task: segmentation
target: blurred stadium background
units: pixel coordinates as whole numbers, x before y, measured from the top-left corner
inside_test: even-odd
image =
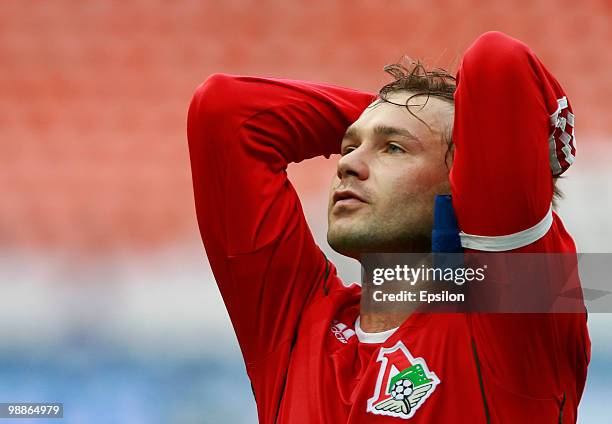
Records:
[[[203,252],[194,215],[185,127],[186,111],[194,88],[210,73],[223,72],[316,80],[374,91],[386,80],[381,67],[405,54],[454,70],[464,50],[482,31],[499,29],[527,42],[565,86],[577,116],[578,162],[561,184],[567,196],[561,204],[561,214],[583,252],[611,252],[612,171],[610,167],[612,127],[608,106],[612,95],[612,3],[608,0],[540,0],[504,2],[474,0],[386,1],[247,1],[147,1],[3,0],[0,5],[0,297],[0,401],[64,401],[66,423],[255,423],[255,405],[233,333]],[[608,405],[612,395],[612,319],[607,314],[592,314],[589,321],[594,350],[588,385],[581,406],[580,423],[609,423]],[[316,237],[338,265],[345,280],[359,279],[358,267],[330,252],[325,243],[325,196],[335,161],[315,160],[289,168]]]

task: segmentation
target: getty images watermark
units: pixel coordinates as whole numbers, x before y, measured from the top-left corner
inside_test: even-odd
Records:
[[[407,264],[396,264],[391,267],[378,267],[373,269],[371,281],[374,286],[381,286],[386,283],[401,283],[412,288],[416,286],[430,286],[426,289],[410,290],[406,289],[397,291],[374,290],[371,296],[375,302],[418,302],[422,303],[445,302],[466,302],[465,293],[458,293],[436,287],[432,291],[430,283],[454,284],[458,287],[468,283],[485,281],[487,265],[475,268],[467,267],[445,267],[420,265],[416,268]]]
[[[362,300],[371,311],[388,312],[394,311],[401,312],[425,308],[429,311],[442,312],[523,313],[565,313],[612,312],[612,296],[610,292],[610,267],[612,255],[606,254],[542,253],[490,252],[463,253],[380,253],[364,255],[361,259],[362,269]]]

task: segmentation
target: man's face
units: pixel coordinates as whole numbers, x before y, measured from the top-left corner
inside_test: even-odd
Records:
[[[450,194],[448,175],[446,135],[452,126],[454,108],[452,104],[438,98],[430,97],[425,107],[420,107],[426,100],[426,96],[419,96],[410,100],[410,109],[422,122],[410,113],[404,105],[410,96],[410,92],[399,92],[389,96],[388,100],[399,105],[377,101],[370,105],[348,129],[342,141],[340,158],[330,191],[328,214],[328,242],[332,248],[342,254],[358,259],[362,253],[373,252],[430,251],[433,222],[433,209],[435,194]]]

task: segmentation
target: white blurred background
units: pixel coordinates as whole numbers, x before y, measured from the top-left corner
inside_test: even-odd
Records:
[[[528,43],[565,87],[577,115],[578,161],[560,184],[567,197],[560,203],[560,213],[582,252],[612,252],[612,182],[611,153],[612,124],[607,107],[612,95],[612,25],[612,6],[607,0],[575,2],[555,0],[501,2],[475,1],[311,1],[307,3],[248,0],[155,2],[6,0],[0,6],[0,224],[0,401],[64,401],[66,423],[255,423],[255,406],[238,347],[200,242],[194,213],[185,128],[186,112],[194,87],[213,72],[277,76],[323,81],[375,92],[386,79],[381,67],[405,54],[454,71],[462,52],[480,32],[500,29]],[[331,252],[326,243],[326,192],[337,158],[291,165],[290,175],[298,189],[313,233],[347,281],[359,280],[359,266]],[[588,383],[580,411],[580,423],[609,423],[607,404],[612,397],[612,315],[591,313],[589,320],[593,349]]]

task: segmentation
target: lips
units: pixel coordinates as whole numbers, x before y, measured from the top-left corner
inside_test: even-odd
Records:
[[[335,204],[342,201],[344,203],[355,203],[359,202],[364,203],[368,203],[362,196],[351,190],[336,190],[333,195],[333,203]]]

